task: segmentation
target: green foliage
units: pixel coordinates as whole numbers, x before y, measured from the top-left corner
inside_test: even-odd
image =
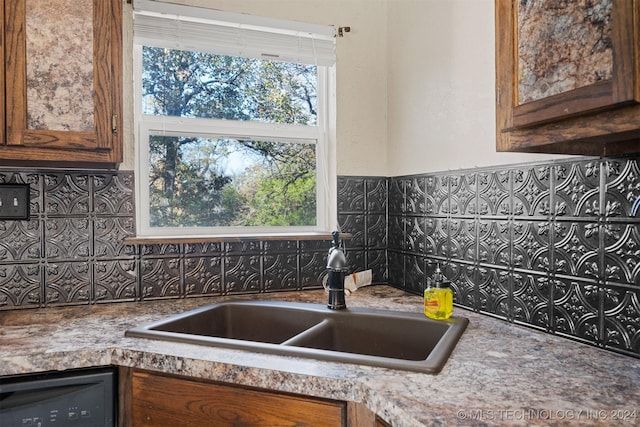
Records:
[[[233,120],[253,120],[271,123],[285,123],[316,124],[316,67],[299,64],[226,56],[197,52],[148,47],[143,47],[143,71],[142,82],[145,114],[226,119]]]
[[[149,140],[150,160],[150,205],[151,225],[157,227],[175,226],[253,226],[314,225],[316,208],[315,145],[269,141],[153,136]],[[316,67],[304,65],[158,48],[143,47],[143,110],[145,114],[237,120],[253,120],[261,122],[316,125]],[[240,172],[229,169],[227,164],[243,163],[244,170]]]
[[[249,226],[289,226],[316,225],[315,209],[316,205],[315,192],[315,176],[307,176],[300,179],[293,185],[282,179],[265,177],[259,184],[258,188],[249,204],[249,214],[242,223]]]
[[[315,155],[313,147],[307,144],[302,144],[270,150],[276,153],[286,153],[281,160],[271,163],[279,167],[274,170],[258,167],[247,173],[246,182],[240,186],[240,193],[246,202],[246,209],[239,217],[239,223],[249,226],[293,226],[316,225],[316,180],[314,164],[310,163]]]
[[[231,178],[217,171],[215,149],[205,141],[200,139],[154,136],[150,139],[150,209],[151,225],[155,227],[169,226],[176,227],[183,226],[224,225],[236,215],[230,208],[234,207],[226,188],[231,182]],[[177,149],[186,145],[191,145],[192,151],[198,157],[183,161],[175,161]],[[166,166],[173,160],[172,167]],[[225,200],[228,206],[224,205]]]

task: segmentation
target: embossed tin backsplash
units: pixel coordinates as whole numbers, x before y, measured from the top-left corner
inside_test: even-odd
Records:
[[[6,169],[0,171],[0,182],[29,183],[31,188],[30,221],[0,221],[0,310],[141,300],[268,292],[317,288],[322,285],[330,241],[290,240],[187,244],[125,245],[123,239],[135,235],[134,178],[132,172],[76,171],[29,171]],[[351,249],[355,262],[354,267],[374,268],[378,282],[382,282],[386,261],[385,241],[380,241],[371,252],[360,247]],[[386,233],[386,192],[382,190],[379,224],[382,234]]]
[[[338,181],[338,220],[342,231],[354,234],[347,244],[347,257],[353,271],[372,268],[374,283],[387,283],[418,295],[438,261],[454,287],[455,305],[634,356],[640,356],[640,214],[633,216],[630,210],[640,194],[640,158],[595,159],[582,158],[574,161],[516,165],[388,178],[339,176]],[[28,182],[31,187],[31,221],[0,221],[0,310],[168,298],[176,298],[318,288],[324,276],[328,241],[272,241],[124,246],[123,238],[134,235],[133,173],[129,172],[79,171],[21,171],[0,169],[0,182]]]
[[[136,298],[136,248],[123,245],[123,238],[134,234],[133,175],[129,173],[96,173],[88,171],[70,172],[23,171],[1,170],[0,182],[14,182],[29,183],[31,190],[30,221],[0,221],[0,309],[39,307],[63,304],[86,304],[100,301]]]
[[[411,292],[420,292],[426,276],[432,273],[434,260],[441,262],[447,277],[452,280],[456,303],[483,313],[635,356],[640,355],[640,218],[632,216],[631,207],[640,195],[640,164],[637,158],[617,159],[589,159],[469,170],[389,179],[389,230],[388,263],[390,283]]]

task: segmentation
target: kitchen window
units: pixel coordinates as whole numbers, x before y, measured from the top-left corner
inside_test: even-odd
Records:
[[[334,42],[333,27],[297,23],[159,2],[134,1],[134,55],[138,222],[138,236],[232,235],[241,234],[327,232],[334,226],[335,212],[335,150]]]

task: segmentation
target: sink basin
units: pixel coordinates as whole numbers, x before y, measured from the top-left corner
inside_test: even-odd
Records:
[[[186,336],[194,336],[194,340],[200,341],[205,340],[214,343],[222,339],[250,341],[278,344],[296,335],[320,322],[325,317],[320,313],[314,310],[306,310],[290,306],[286,304],[280,304],[253,302],[226,302],[192,310],[142,328],[136,328],[134,331],[140,330],[178,340],[183,341]],[[133,331],[128,331],[126,335],[132,335]]]
[[[214,304],[179,314],[151,324],[130,329],[125,332],[126,336],[249,350],[253,351],[383,367],[430,373],[436,373],[441,370],[468,323],[467,318],[453,317],[445,322],[426,318],[423,314],[374,309],[356,308],[334,311],[324,305],[275,301],[232,301]]]

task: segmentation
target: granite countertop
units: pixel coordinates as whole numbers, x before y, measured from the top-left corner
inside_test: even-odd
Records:
[[[457,308],[453,315],[469,317],[470,324],[441,373],[433,375],[291,357],[124,337],[125,329],[164,318],[168,315],[227,299],[270,299],[305,302],[326,302],[324,291],[305,291],[228,297],[169,300],[0,312],[0,375],[6,375],[112,364],[166,372],[282,391],[363,403],[382,418],[397,427],[441,425],[604,425],[615,424],[638,425],[640,421],[640,360],[616,354]],[[387,286],[363,287],[347,298],[347,305],[418,312],[422,309],[421,298]]]

